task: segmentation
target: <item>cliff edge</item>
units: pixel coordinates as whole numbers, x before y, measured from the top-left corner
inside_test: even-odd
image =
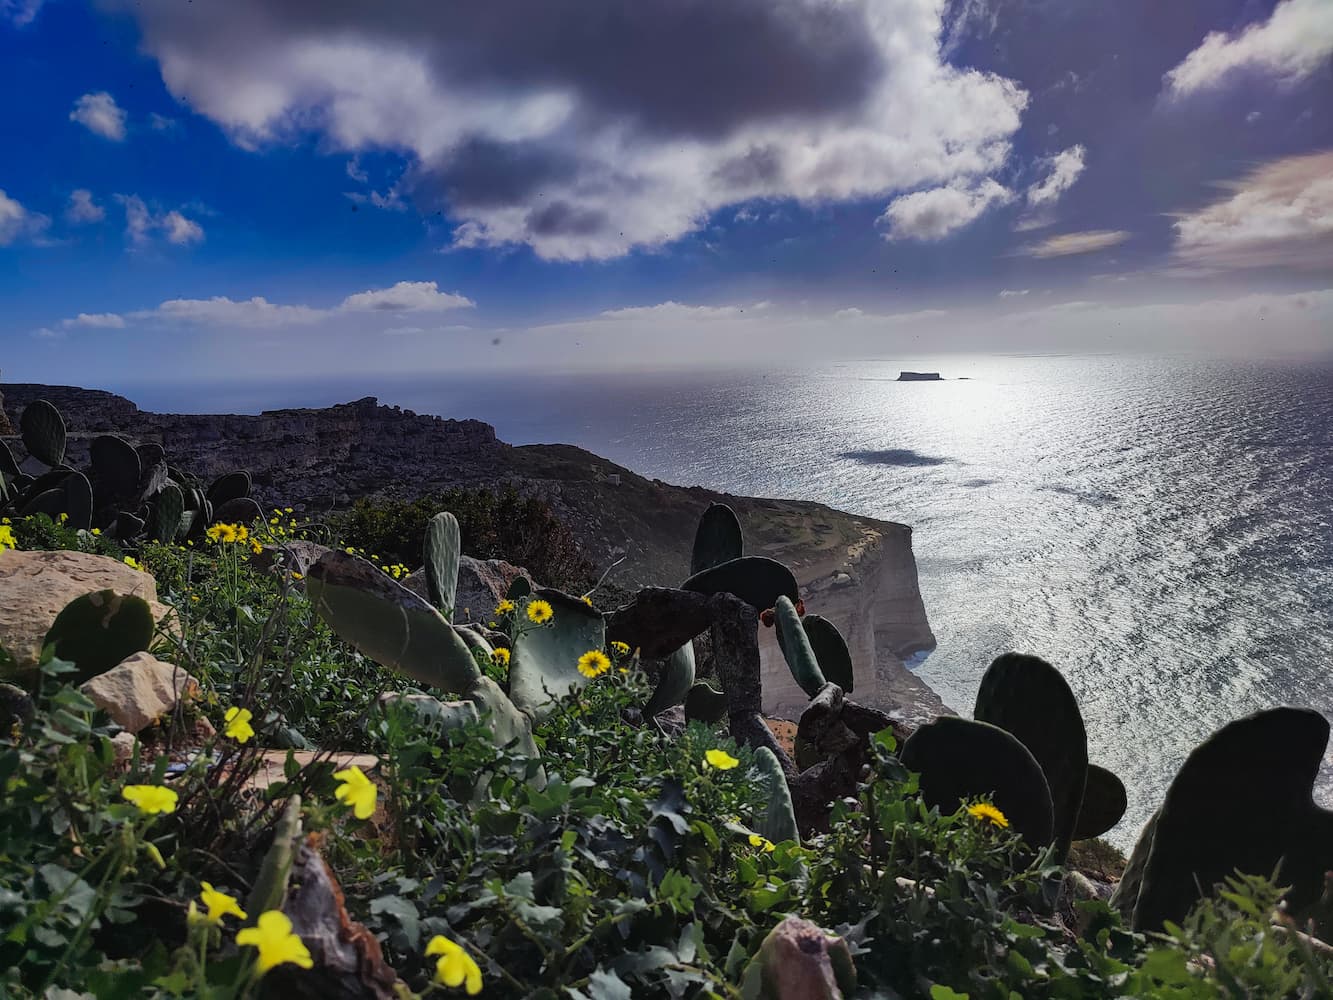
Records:
[[[451,420],[380,405],[373,397],[322,409],[281,409],[254,415],[151,414],[118,394],[74,387],[14,384],[4,386],[3,407],[15,425],[24,405],[44,397],[60,408],[70,429],[70,463],[84,466],[89,439],[101,433],[117,433],[136,443],[158,442],[179,467],[207,477],[242,467],[252,472],[255,498],[263,505],[298,505],[312,515],[344,507],[363,495],[412,497],[449,487],[512,484],[543,497],[566,521],[593,562],[603,566],[624,555],[612,578],[621,586],[676,585],[688,575],[689,552],[698,517],[711,501],[730,503],[745,525],[748,551],[787,562],[798,579],[809,610],[830,618],[846,636],[858,669],[855,699],[919,724],[947,711],[934,691],[904,667],[904,659],[936,647],[919,590],[909,526],[848,514],[814,502],[734,496],[650,480],[582,449],[564,445],[511,446],[498,439],[492,426],[475,420]],[[761,630],[766,712],[793,719],[808,700],[795,684],[768,629]],[[23,454],[21,444],[10,438],[16,457]]]

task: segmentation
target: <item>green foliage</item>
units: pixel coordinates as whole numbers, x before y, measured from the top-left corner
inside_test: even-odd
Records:
[[[57,656],[74,664],[76,668],[75,682],[82,682],[109,670],[131,655],[149,649],[155,630],[155,621],[151,608],[143,598],[133,595],[121,595],[111,589],[85,594],[71,602],[57,615],[43,641],[43,645],[53,645]]]
[[[334,522],[345,537],[356,539],[359,546],[390,561],[414,565],[422,554],[427,522],[438,512],[448,510],[458,519],[461,550],[477,559],[504,559],[527,569],[538,581],[569,592],[583,593],[595,582],[596,572],[581,552],[572,533],[543,500],[520,493],[514,486],[500,489],[454,489],[411,500],[360,498],[349,512]]]

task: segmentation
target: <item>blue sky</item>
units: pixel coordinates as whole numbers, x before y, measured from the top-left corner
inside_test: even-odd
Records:
[[[88,382],[494,369],[632,368],[986,350],[1187,350],[1299,355],[1333,348],[1333,0],[1119,0],[636,0],[490,0],[485,4],[272,0],[217,2],[0,0],[0,365],[5,379]]]

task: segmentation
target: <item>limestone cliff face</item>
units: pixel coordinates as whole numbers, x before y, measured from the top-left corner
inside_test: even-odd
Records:
[[[253,474],[256,498],[264,505],[294,505],[313,515],[344,507],[362,495],[414,496],[454,486],[511,484],[544,497],[574,531],[586,553],[600,566],[626,556],[611,578],[622,587],[677,584],[687,576],[691,543],[699,514],[715,499],[732,504],[745,527],[748,552],[776,557],[793,568],[810,611],[825,615],[847,635],[858,670],[855,698],[918,722],[944,711],[937,695],[902,666],[904,658],[935,646],[920,595],[909,527],[844,513],[817,503],[732,496],[650,480],[581,449],[566,445],[510,446],[497,439],[493,428],[481,422],[448,420],[381,405],[371,398],[323,409],[284,409],[253,415],[185,415],[148,413],[115,394],[76,388],[18,384],[5,387],[4,407],[14,420],[30,400],[47,397],[61,409],[70,428],[70,461],[82,466],[90,437],[113,431],[136,443],[159,442],[176,466],[206,477],[244,467]],[[769,630],[762,631],[767,710],[794,719],[807,700],[792,681]],[[22,445],[10,438],[15,455],[22,456]]]

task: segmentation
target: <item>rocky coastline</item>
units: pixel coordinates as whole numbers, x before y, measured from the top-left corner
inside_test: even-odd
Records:
[[[620,586],[675,585],[687,576],[690,542],[699,513],[713,500],[733,505],[746,528],[748,550],[785,561],[795,572],[809,608],[829,618],[844,632],[861,672],[855,689],[857,700],[915,725],[948,711],[934,691],[905,667],[904,660],[935,647],[918,584],[909,526],[845,513],[814,502],[740,497],[648,479],[585,450],[565,445],[512,446],[499,440],[492,426],[476,420],[452,420],[381,405],[372,397],[322,409],[279,409],[255,415],[163,414],[143,411],[127,398],[103,391],[61,386],[10,384],[0,389],[0,429],[6,415],[15,426],[24,405],[46,397],[63,412],[70,431],[69,460],[77,466],[86,461],[87,443],[97,434],[116,433],[137,444],[158,442],[179,466],[206,477],[241,467],[252,472],[255,498],[265,505],[292,504],[313,515],[344,508],[361,496],[414,496],[451,487],[511,484],[543,497],[570,526],[590,559],[604,566],[624,556],[613,577]],[[767,713],[793,719],[808,700],[792,680],[770,631],[761,636]],[[8,438],[16,457],[24,453],[17,438]]]

